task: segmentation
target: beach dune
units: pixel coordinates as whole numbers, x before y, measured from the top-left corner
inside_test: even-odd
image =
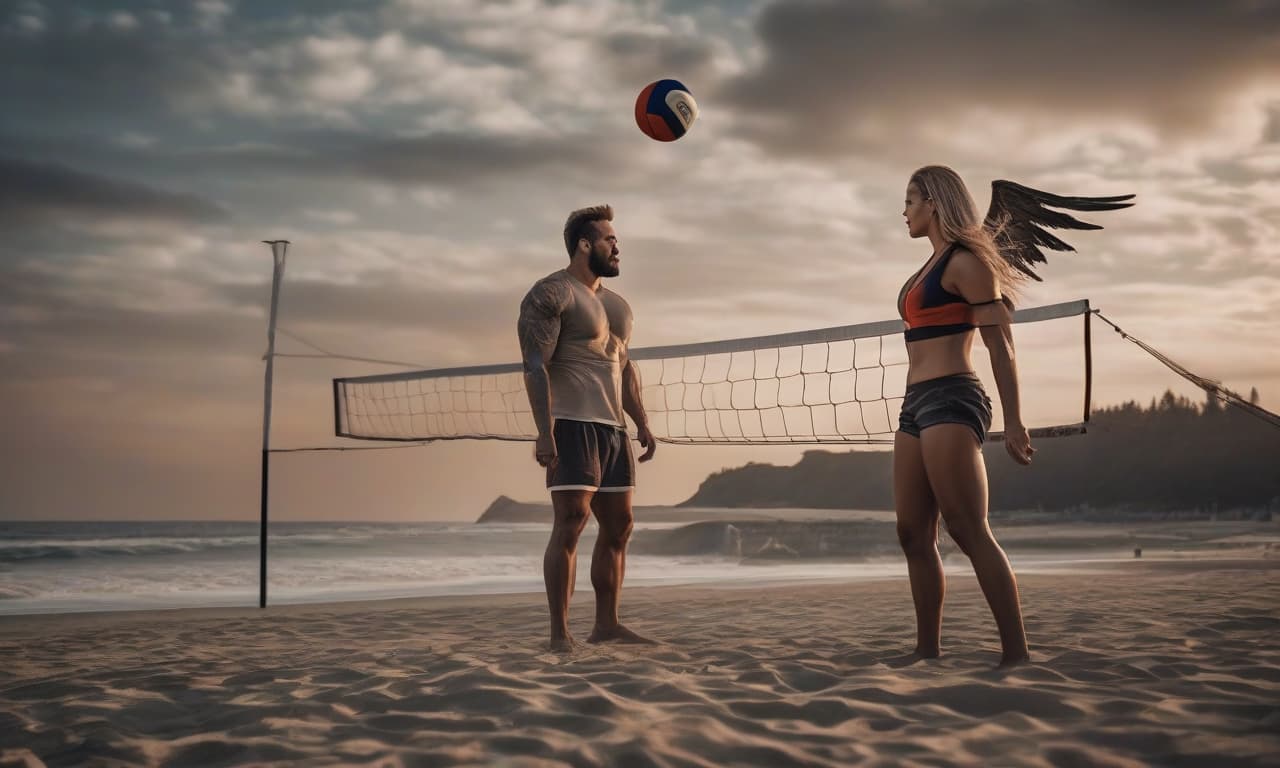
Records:
[[[722,766],[726,765],[929,766],[1215,766],[1280,765],[1280,561],[1258,557],[1121,560],[1064,574],[1031,574],[1021,581],[1034,664],[995,672],[998,650],[993,622],[969,569],[950,563],[942,659],[906,664],[914,633],[909,588],[905,580],[772,587],[636,589],[624,594],[624,621],[664,642],[656,646],[594,645],[563,655],[546,651],[546,609],[541,595],[474,596],[250,609],[217,609],[7,618],[0,629],[0,762],[13,765],[297,763],[301,764]],[[592,594],[579,590],[571,608],[571,627],[582,638],[591,624]]]

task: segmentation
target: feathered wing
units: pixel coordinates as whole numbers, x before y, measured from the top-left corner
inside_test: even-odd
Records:
[[[1075,251],[1073,247],[1049,232],[1046,228],[1059,229],[1098,230],[1101,226],[1081,221],[1066,213],[1050,209],[1055,208],[1084,212],[1116,210],[1132,206],[1133,194],[1105,197],[1059,196],[1005,180],[997,180],[992,183],[992,197],[984,225],[993,235],[997,246],[1004,258],[1018,270],[1037,281],[1042,280],[1033,270],[1033,265],[1047,263],[1041,247],[1059,251]]]

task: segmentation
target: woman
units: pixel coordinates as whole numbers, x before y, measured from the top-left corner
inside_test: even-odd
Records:
[[[1019,275],[999,254],[961,178],[949,168],[929,165],[913,173],[907,188],[904,215],[911,238],[927,237],[934,248],[931,257],[900,291],[897,308],[907,324],[907,386],[894,447],[894,489],[898,536],[906,556],[917,621],[917,644],[913,654],[927,659],[940,655],[940,630],[945,583],[937,542],[940,516],[959,548],[969,557],[998,627],[1003,651],[1001,666],[1029,660],[1017,587],[1011,566],[987,524],[987,474],[980,450],[991,422],[991,403],[974,372],[970,354],[976,327],[988,349],[1003,409],[1006,448],[1016,462],[1029,465],[1034,450],[1020,416],[1018,385],[1011,333],[1010,292]]]

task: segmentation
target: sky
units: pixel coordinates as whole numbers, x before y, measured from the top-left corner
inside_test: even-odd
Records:
[[[0,402],[0,519],[257,519],[270,257],[264,238],[292,240],[280,305],[279,352],[311,352],[298,338],[335,352],[437,367],[515,362],[517,303],[534,280],[567,264],[560,233],[569,210],[606,201],[615,207],[623,274],[609,283],[635,310],[634,347],[702,341],[892,319],[898,288],[930,254],[927,242],[908,239],[901,216],[905,181],[917,166],[941,162],[960,172],[983,211],[999,177],[1063,194],[1137,194],[1133,209],[1091,217],[1106,230],[1065,236],[1079,252],[1052,255],[1021,299],[1024,306],[1087,298],[1115,322],[1193,370],[1280,408],[1280,2],[870,0],[866,2],[633,0],[155,2],[0,1]],[[532,502],[546,497],[530,445],[471,441],[400,450],[272,456],[273,520],[471,520],[500,494]],[[331,378],[400,370],[350,361],[279,358],[275,373],[272,447],[343,445],[333,436]],[[665,446],[641,469],[636,504],[671,504],[689,497],[708,473],[751,461],[790,465],[804,448]],[[1201,400],[1200,394],[1117,335],[1095,330],[1095,405],[1148,400],[1167,389]],[[664,76],[684,81],[702,109],[689,135],[669,145],[643,137],[632,118],[635,94]],[[1080,396],[1043,370],[1044,386],[1025,395],[1034,408]],[[1076,352],[1035,366],[1079,368]]]

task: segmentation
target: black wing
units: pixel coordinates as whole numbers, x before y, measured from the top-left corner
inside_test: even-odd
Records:
[[[1031,265],[1047,263],[1041,247],[1059,251],[1075,251],[1073,247],[1044,229],[1102,230],[1101,226],[1080,221],[1068,214],[1049,209],[1057,208],[1079,211],[1106,211],[1130,207],[1133,194],[1105,197],[1058,196],[1006,180],[997,180],[992,183],[992,197],[984,225],[991,232],[1001,253],[1010,264],[1031,278],[1041,281]]]

